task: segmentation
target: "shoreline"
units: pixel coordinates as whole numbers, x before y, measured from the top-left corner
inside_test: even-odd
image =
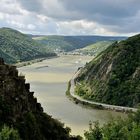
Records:
[[[71,85],[71,79],[68,83],[68,86],[66,91],[66,95],[69,99],[69,100],[78,105],[92,109],[106,110],[103,108],[104,107],[97,105],[87,103],[89,102],[84,102],[71,95],[70,91]]]
[[[95,109],[107,110],[111,110],[113,111],[127,113],[132,112],[136,112],[137,110],[137,108],[134,108],[122,106],[113,105],[97,102],[96,102],[84,99],[81,97],[77,95],[76,95],[74,90],[75,88],[75,84],[74,80],[79,73],[80,71],[79,69],[74,75],[70,81],[69,80],[67,89],[66,94],[69,98],[71,100],[75,103],[77,104],[81,104],[81,105],[89,107]]]
[[[26,66],[31,65],[35,63],[41,62],[47,59],[51,59],[59,57],[60,56],[53,56],[51,57],[47,57],[39,58],[27,61],[25,61],[18,63],[12,64],[12,65],[17,67],[18,68]]]

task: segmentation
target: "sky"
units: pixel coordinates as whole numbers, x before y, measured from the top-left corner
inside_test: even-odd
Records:
[[[6,27],[13,28],[20,31],[24,33],[34,34],[51,35],[55,34],[56,35],[112,35],[119,36],[117,35],[126,36],[130,36],[136,34],[140,32],[140,0],[0,0],[0,27]]]

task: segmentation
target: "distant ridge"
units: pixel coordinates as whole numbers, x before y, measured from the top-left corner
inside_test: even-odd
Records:
[[[53,50],[58,49],[66,51],[71,51],[76,49],[83,48],[87,46],[97,42],[100,41],[118,41],[126,39],[128,37],[122,37],[106,36],[68,36],[56,35],[52,35],[44,36],[46,35],[41,36],[37,35],[32,35],[34,36],[30,36],[34,39],[39,41],[39,42],[44,44],[48,48]]]
[[[25,61],[27,61],[44,57],[56,56],[55,55],[54,51],[59,53],[60,52],[66,51],[71,51],[76,49],[83,48],[96,42],[103,41],[118,41],[123,40],[127,37],[123,37],[103,36],[67,36],[51,35],[47,36],[43,35],[33,35],[29,34],[27,35],[20,32],[16,30],[10,28],[2,27],[4,28],[0,28],[0,57],[3,57],[6,63],[15,63]]]

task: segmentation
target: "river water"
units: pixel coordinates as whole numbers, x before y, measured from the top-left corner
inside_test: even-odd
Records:
[[[48,114],[64,123],[72,129],[72,134],[81,135],[83,135],[84,131],[84,130],[88,130],[88,127],[89,121],[94,121],[98,120],[102,124],[108,121],[111,117],[112,116],[122,116],[122,117],[126,116],[122,113],[112,111],[102,110],[92,109],[88,108],[78,105],[75,104],[67,98],[65,94],[67,87],[67,82],[70,80],[74,73],[78,68],[79,67],[84,66],[85,63],[90,61],[92,58],[88,56],[61,56],[57,58],[48,59],[41,62],[37,63],[27,66],[19,68],[20,72],[25,75],[27,84],[29,82],[31,86],[31,91],[34,91],[37,98],[39,103],[41,103],[44,110]]]

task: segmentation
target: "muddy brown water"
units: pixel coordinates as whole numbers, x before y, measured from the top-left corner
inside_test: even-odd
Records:
[[[93,58],[89,56],[61,56],[57,58],[47,59],[41,62],[37,63],[27,66],[19,68],[20,72],[25,75],[27,84],[29,82],[31,86],[31,91],[34,91],[37,98],[39,103],[41,103],[44,110],[48,114],[64,123],[65,123],[65,125],[70,127],[72,131],[71,133],[74,134],[78,135],[78,134],[83,136],[84,130],[88,130],[89,125],[89,121],[95,121],[97,120],[102,124],[108,121],[111,117],[112,116],[116,117],[117,116],[125,117],[126,115],[123,113],[105,110],[102,110],[92,109],[75,104],[67,98],[65,94],[67,87],[67,82],[70,80],[74,73],[78,68],[79,67],[83,66]]]

